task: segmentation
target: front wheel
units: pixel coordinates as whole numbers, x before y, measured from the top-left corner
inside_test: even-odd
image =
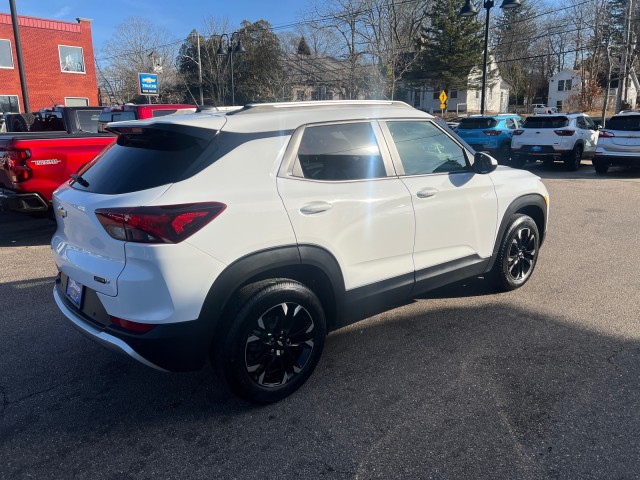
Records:
[[[258,282],[244,287],[237,293],[229,313],[234,316],[225,341],[212,353],[219,371],[233,392],[252,402],[269,403],[280,400],[293,393],[306,382],[317,365],[323,349],[326,332],[326,324],[322,306],[316,295],[300,282],[284,279],[274,279]]]
[[[511,222],[504,235],[498,251],[498,256],[488,278],[498,290],[510,291],[521,287],[529,280],[536,264],[540,242],[540,235],[536,224],[532,218],[523,214],[517,214],[512,217]]]

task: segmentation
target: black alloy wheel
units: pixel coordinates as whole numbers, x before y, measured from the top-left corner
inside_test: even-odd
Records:
[[[576,145],[565,161],[566,168],[570,171],[574,171],[579,169],[581,165],[583,150],[581,145]]]
[[[597,174],[606,174],[608,171],[610,165],[608,161],[601,159],[593,159],[592,162],[594,166],[595,170]]]
[[[274,387],[281,386],[292,380],[303,370],[310,358],[314,348],[315,325],[312,317],[304,307],[296,303],[286,302],[273,307],[258,318],[253,329],[247,336],[245,344],[245,366],[248,374],[258,385],[266,387]]]
[[[310,377],[318,362],[322,352],[326,335],[326,324],[322,304],[312,290],[297,281],[286,279],[270,279],[247,285],[238,291],[229,307],[225,311],[225,315],[230,321],[226,336],[222,335],[218,342],[212,347],[212,358],[222,378],[234,393],[250,401],[260,403],[271,403],[282,399],[296,391]]]
[[[500,163],[504,165],[506,165],[510,162],[511,158],[511,148],[509,144],[508,143],[504,143],[500,148],[498,155]]]
[[[538,227],[532,218],[523,214],[515,214],[503,237],[499,248],[497,257],[488,278],[498,290],[507,291],[513,290],[521,287],[529,280],[537,262],[540,240]]]

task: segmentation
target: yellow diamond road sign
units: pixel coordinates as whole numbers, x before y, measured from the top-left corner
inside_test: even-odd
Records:
[[[444,90],[440,93],[439,98],[439,99],[442,104],[445,104],[448,98],[445,91]]]

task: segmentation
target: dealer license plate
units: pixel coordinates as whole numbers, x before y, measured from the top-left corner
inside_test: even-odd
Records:
[[[531,149],[532,152],[541,152],[542,150],[542,146],[532,146]]]
[[[79,308],[81,307],[83,290],[83,285],[76,281],[69,278],[67,284],[66,293],[73,303]]]

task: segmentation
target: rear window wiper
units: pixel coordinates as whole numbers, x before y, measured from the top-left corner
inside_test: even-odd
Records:
[[[88,188],[89,186],[89,182],[86,181],[81,175],[77,174],[71,174],[71,177],[73,181],[78,183],[85,188]]]

